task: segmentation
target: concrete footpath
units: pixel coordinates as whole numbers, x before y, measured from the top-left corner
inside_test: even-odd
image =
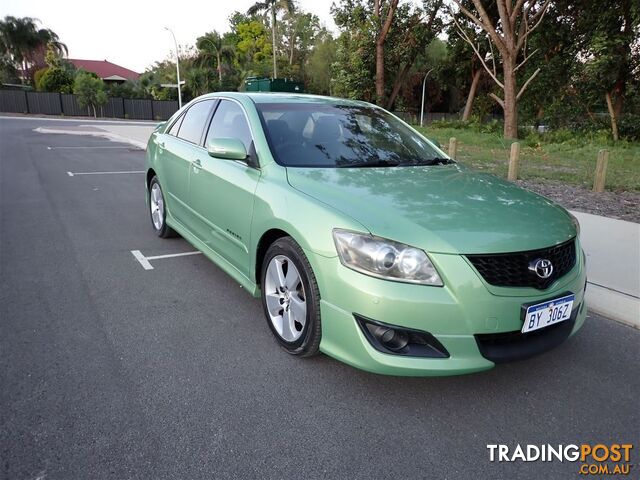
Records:
[[[588,307],[599,314],[640,329],[640,224],[574,211],[581,225],[581,241],[587,257],[588,285],[586,298]],[[117,122],[97,122],[87,121],[85,125],[72,125],[61,127],[41,127],[36,130],[45,133],[62,133],[82,135],[96,135],[115,141],[123,141],[144,149],[151,133],[157,124],[153,123],[126,124]]]
[[[640,224],[580,212],[572,211],[581,224],[581,241],[587,257],[588,284],[586,297],[588,307],[597,313],[640,329]]]

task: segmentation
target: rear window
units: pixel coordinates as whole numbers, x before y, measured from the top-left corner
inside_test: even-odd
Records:
[[[197,103],[190,107],[184,116],[184,117],[178,131],[178,137],[185,140],[196,144],[200,144],[207,119],[214,101],[212,100],[205,100]]]

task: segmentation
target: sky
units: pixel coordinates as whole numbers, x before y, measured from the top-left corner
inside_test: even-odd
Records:
[[[173,30],[179,45],[193,45],[197,37],[211,30],[222,32],[228,31],[228,18],[234,10],[244,12],[257,0],[175,0],[170,2],[163,0],[109,0],[104,2],[59,0],[0,0],[0,16],[35,17],[41,21],[40,25],[55,31],[68,48],[70,58],[101,60],[105,59],[138,72],[142,72],[156,61],[174,54],[174,43],[170,33],[162,28],[166,25]],[[316,14],[328,29],[337,31],[329,11],[334,0],[297,0],[301,9]]]

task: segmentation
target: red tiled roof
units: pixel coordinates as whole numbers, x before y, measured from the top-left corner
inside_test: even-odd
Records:
[[[137,80],[140,74],[124,67],[117,65],[106,60],[93,60],[73,59],[69,58],[68,61],[72,63],[76,68],[85,70],[97,74],[100,78],[105,79],[114,76],[121,77],[128,80]]]

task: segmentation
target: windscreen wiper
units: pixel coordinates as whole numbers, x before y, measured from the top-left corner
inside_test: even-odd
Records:
[[[439,157],[435,157],[431,159],[419,162],[415,165],[433,166],[434,165],[444,165],[456,163],[452,160],[447,158]]]
[[[396,161],[387,160],[381,159],[376,159],[378,160],[367,162],[353,163],[347,164],[337,165],[338,168],[364,168],[385,167],[394,167],[400,165],[400,163]]]

